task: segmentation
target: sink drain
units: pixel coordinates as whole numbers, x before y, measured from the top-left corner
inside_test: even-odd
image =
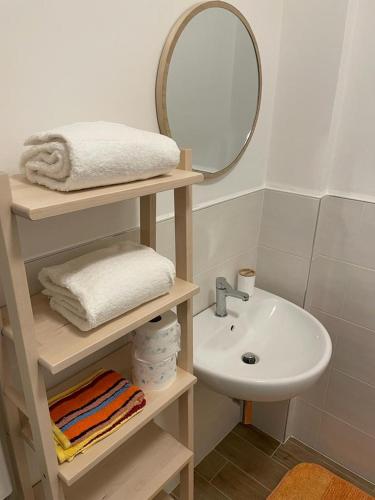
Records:
[[[247,352],[243,354],[241,358],[244,363],[247,364],[255,364],[259,361],[259,357],[253,353],[249,352]]]

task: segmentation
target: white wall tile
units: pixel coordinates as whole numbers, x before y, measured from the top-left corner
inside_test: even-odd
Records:
[[[318,443],[318,439],[322,415],[322,411],[304,401],[299,398],[294,398],[289,417],[291,420],[291,431],[293,436],[307,445],[315,449],[317,448]],[[288,428],[290,427],[288,422]]]
[[[366,269],[353,266],[347,266],[346,275],[346,285],[347,289],[345,295],[341,317],[347,320],[370,329],[375,330],[375,270]],[[375,253],[375,245],[374,250]]]
[[[375,387],[375,332],[369,330],[343,320],[337,318],[336,323],[337,339],[332,362],[334,367],[352,377],[363,381]]]
[[[315,384],[311,388],[304,392],[299,395],[299,398],[305,402],[315,406],[318,408],[324,408],[328,387],[330,376],[330,367],[328,367]]]
[[[309,308],[314,307],[330,314],[339,316],[342,310],[346,290],[348,285],[347,270],[348,266],[344,263],[334,260],[319,256],[313,259],[311,267],[306,304]]]
[[[196,464],[215,447],[233,428],[241,420],[241,409],[239,403],[226,396],[213,391],[202,383],[197,383],[194,395],[195,408],[194,410],[195,416],[195,459]]]
[[[326,406],[326,410],[330,413],[362,431],[375,437],[375,388],[348,376],[332,368],[327,395]]]
[[[244,253],[233,257],[225,261],[203,273],[194,276],[194,282],[200,286],[200,292],[194,303],[194,315],[215,303],[216,285],[216,277],[220,276],[224,276],[232,286],[236,286],[237,271],[243,267],[255,267],[256,261],[257,249],[256,247]],[[228,298],[228,300],[238,300],[234,299]]]
[[[137,227],[139,223],[139,201],[135,199],[119,203],[94,208],[37,221],[30,221],[21,217],[17,218],[23,256],[26,260],[38,258],[43,255],[54,253],[84,243],[115,234]]]
[[[309,259],[305,259],[294,255],[270,248],[260,246],[258,250],[257,269],[257,286],[261,288],[276,294],[297,304],[303,306],[310,263]]]
[[[302,257],[310,258],[312,252],[312,248],[319,205],[319,199],[290,193],[266,189],[264,197],[261,228],[259,241],[260,245],[284,251]]]
[[[194,267],[194,274],[198,275],[228,259],[245,252],[257,245],[258,241],[262,206],[263,192],[258,191],[223,203],[194,212],[193,219]]]
[[[323,255],[341,260],[345,260],[350,261],[357,256],[358,246],[356,242],[360,236],[360,227],[359,223],[363,212],[363,203],[356,201],[337,197],[327,196],[322,199],[320,208],[316,239],[314,249],[314,255]]]
[[[172,260],[175,264],[175,247],[174,243],[175,239],[175,228],[174,219],[168,219],[157,224],[156,239],[156,250],[161,254]],[[194,258],[194,252],[193,254],[193,260]]]
[[[233,428],[241,420],[241,411],[239,403],[234,401],[226,396],[213,391],[204,384],[199,381],[194,387],[194,432],[195,464],[199,463]],[[178,413],[178,402],[175,402],[166,409],[162,414],[157,417],[157,423],[177,438],[179,437]]]
[[[372,268],[375,262],[375,205],[357,201],[327,196],[321,203],[305,306],[320,320],[330,333],[334,346],[330,369],[313,388],[301,395],[290,418],[288,427],[295,436],[314,447],[329,457],[370,480],[375,481],[375,469],[368,464],[375,451],[375,429],[375,331],[375,272]],[[316,429],[320,417],[320,428]],[[312,437],[308,430],[314,430]]]
[[[375,443],[375,439],[334,417],[328,414],[323,414],[322,419],[317,450],[326,455],[333,460],[339,463],[350,470],[359,474],[371,482],[375,483],[375,469],[374,465]],[[349,399],[346,403],[350,404]]]
[[[287,417],[288,417],[289,404],[289,400],[284,401],[270,402],[254,402],[253,409],[253,425],[270,435],[282,443],[285,437]]]
[[[319,254],[345,261],[361,266],[375,268],[375,204],[354,200],[331,196],[323,197],[321,204],[317,234],[314,250],[315,255]]]
[[[314,308],[310,308],[309,312],[319,320],[323,325],[326,329],[330,336],[332,343],[333,350],[334,352],[337,340],[338,332],[338,327],[337,318],[322,311]]]
[[[357,257],[356,257],[354,262],[358,264],[367,267],[375,268],[375,254],[374,250],[375,246],[375,203],[363,203],[364,210],[363,211],[361,223],[361,234],[357,243],[358,251]]]
[[[311,405],[323,409],[325,405],[332,363],[332,357],[330,363],[330,364],[322,375],[312,387],[298,396],[300,398]],[[331,338],[333,351],[333,356],[335,352],[337,340],[337,318],[329,315],[319,310],[312,308],[310,311],[323,325],[327,330]]]

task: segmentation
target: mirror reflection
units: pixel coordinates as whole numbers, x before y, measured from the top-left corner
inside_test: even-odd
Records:
[[[167,75],[163,74],[165,81],[165,99],[162,111],[165,116],[158,117],[162,132],[174,138],[180,147],[190,147],[193,151],[193,168],[208,175],[215,175],[234,165],[238,160],[249,142],[255,125],[260,103],[261,81],[259,57],[255,41],[250,28],[242,16],[238,17],[234,8],[208,8],[200,11],[187,22],[177,40],[171,56]]]

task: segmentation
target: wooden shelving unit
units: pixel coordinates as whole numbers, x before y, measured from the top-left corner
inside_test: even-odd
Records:
[[[154,317],[168,310],[191,297],[198,292],[199,288],[194,284],[177,278],[174,286],[171,291],[167,294],[132,310],[108,323],[102,325],[87,333],[82,332],[60,315],[49,308],[47,297],[42,294],[32,296],[31,301],[34,317],[34,330],[38,346],[39,362],[53,374],[56,374],[120,338]],[[13,333],[6,308],[3,308],[3,331],[6,336],[13,339]]]
[[[5,294],[7,307],[1,310],[0,323],[2,327],[0,377],[10,442],[16,467],[16,482],[17,494],[20,499],[75,500],[123,499],[144,500],[153,498],[160,500],[170,498],[162,489],[166,482],[180,471],[180,499],[193,500],[193,385],[196,380],[192,373],[192,298],[199,288],[192,283],[191,204],[191,185],[204,179],[202,175],[191,171],[191,152],[183,149],[179,168],[167,175],[141,181],[68,193],[55,192],[27,182],[23,177],[0,174],[0,276]],[[49,308],[47,299],[41,294],[30,297],[23,258],[21,254],[16,215],[37,220],[133,198],[140,198],[140,230],[142,243],[155,249],[156,237],[156,192],[174,189],[176,265],[177,278],[174,286],[169,293],[145,304],[87,333],[81,332]],[[181,327],[181,349],[176,382],[162,391],[146,393],[146,407],[116,432],[75,458],[72,462],[58,465],[52,437],[45,378],[46,372],[64,379],[64,369],[74,370],[75,365],[107,346],[114,346],[130,332],[159,314],[176,306]],[[122,346],[64,381],[50,391],[56,392],[82,378],[99,366],[116,368],[128,376],[126,349]],[[176,399],[179,404],[179,438],[176,439],[156,425],[153,419]],[[25,456],[25,442],[35,449],[42,480],[36,487],[32,487]],[[22,384],[22,393],[13,384],[10,368],[9,342],[13,343]]]

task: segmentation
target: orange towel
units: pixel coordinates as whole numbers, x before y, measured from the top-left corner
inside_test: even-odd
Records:
[[[56,443],[56,450],[60,462],[72,459],[78,453],[82,452],[90,446],[113,432],[135,414],[142,410],[146,403],[144,394],[140,388],[133,385],[120,374],[112,370],[101,370],[76,386],[50,399],[49,404],[52,426]]]

